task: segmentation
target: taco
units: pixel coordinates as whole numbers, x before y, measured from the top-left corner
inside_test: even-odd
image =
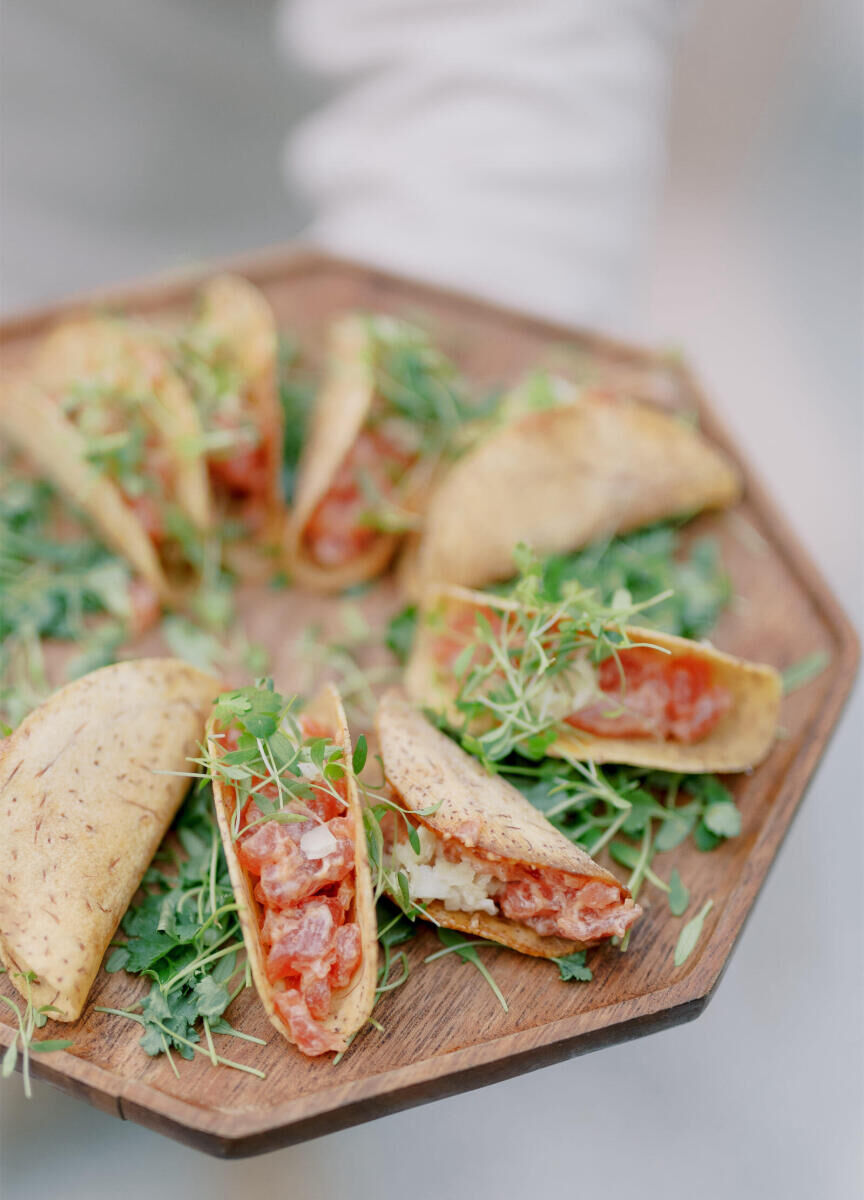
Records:
[[[349,315],[331,327],[327,371],[313,411],[309,436],[301,457],[294,508],[288,529],[287,548],[294,577],[302,584],[321,590],[339,590],[372,578],[385,569],[407,531],[416,525],[422,500],[461,422],[469,415],[452,365],[430,345],[422,331],[390,318]]]
[[[21,377],[0,387],[0,429],[31,467],[35,469],[86,515],[105,543],[131,565],[142,583],[166,606],[176,601],[176,594],[159,554],[158,546],[115,482],[89,460],[87,439],[64,416],[55,401],[27,378]]]
[[[421,528],[410,535],[399,567],[400,581],[408,597],[416,600],[429,583],[449,583],[479,586],[511,577],[513,547],[523,541],[541,555],[573,551],[593,541],[671,517],[729,505],[739,497],[741,484],[736,467],[692,426],[657,408],[597,391],[579,389],[563,381],[540,374],[529,378],[507,398],[488,427],[439,479],[426,501]]]
[[[25,994],[24,975],[34,973],[33,1003],[54,1006],[53,1018],[71,1023],[80,1016],[104,953],[188,787],[188,779],[169,772],[188,770],[186,758],[196,753],[218,685],[214,679],[174,659],[140,659],[104,667],[62,688],[34,712],[0,745],[0,954],[13,986]]]
[[[455,587],[431,590],[425,601],[405,683],[413,699],[444,715],[452,726],[476,732],[489,756],[498,758],[514,747],[572,759],[629,764],[683,772],[735,772],[750,769],[767,755],[775,738],[782,687],[779,673],[770,666],[749,662],[718,651],[710,645],[636,626],[616,627],[598,658],[597,629],[590,615],[575,605],[527,606],[516,600]]]
[[[215,507],[221,518],[238,523],[245,536],[251,534],[257,545],[280,545],[285,511],[281,490],[282,422],[277,383],[278,335],[273,311],[262,293],[243,277],[222,274],[208,282],[201,292],[196,319],[178,333],[173,342],[173,361],[195,403],[203,433],[202,444]]]
[[[206,472],[198,450],[201,434],[197,413],[185,386],[172,367],[163,349],[127,323],[104,316],[70,321],[56,328],[43,342],[33,372],[9,377],[0,391],[0,428],[45,478],[56,484],[75,505],[85,512],[106,542],[127,559],[167,605],[176,602],[178,590],[196,576],[198,564],[197,542],[210,523],[210,503]]]
[[[66,416],[87,439],[89,459],[114,480],[151,535],[157,538],[165,534],[165,507],[174,504],[197,531],[208,529],[211,521],[210,495],[200,452],[201,426],[192,398],[165,351],[140,325],[116,318],[95,316],[68,321],[54,329],[42,344],[37,357],[35,378],[58,403]]]
[[[220,697],[208,726],[208,748],[217,816],[254,982],[269,1019],[284,1037],[309,1057],[344,1050],[372,1013],[377,981],[377,927],[363,822],[353,770],[350,735],[339,695],[330,685],[296,718],[289,702],[266,688],[245,689]]]
[[[391,690],[382,699],[376,721],[385,776],[401,811],[391,822],[384,860],[391,878],[400,873],[411,900],[435,924],[488,938],[523,953],[540,957],[558,957],[625,933],[642,911],[621,883],[560,832],[509,783],[488,771],[451,739],[434,727],[399,691]]]

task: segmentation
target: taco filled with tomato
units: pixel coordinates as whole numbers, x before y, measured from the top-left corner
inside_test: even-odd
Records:
[[[53,330],[41,345],[34,368],[28,375],[10,376],[0,392],[0,428],[24,457],[89,517],[106,542],[124,557],[165,604],[175,602],[179,590],[197,575],[197,545],[212,520],[207,474],[198,451],[202,431],[194,403],[164,349],[150,338],[142,337],[131,324],[103,316],[71,320]]]
[[[477,737],[482,752],[494,760],[514,750],[598,762],[622,763],[683,772],[730,772],[750,769],[768,754],[776,733],[781,693],[781,677],[772,667],[735,658],[707,644],[608,619],[591,607],[591,595],[551,603],[490,595],[450,586],[431,590],[424,603],[405,683],[413,699],[444,715],[452,727]]]
[[[263,685],[221,695],[208,725],[208,754],[217,817],[234,890],[253,979],[269,1019],[284,1037],[309,1057],[344,1050],[369,1017],[374,1006],[377,971],[377,931],[370,873],[347,723],[338,693],[331,685],[298,715],[292,703]]]
[[[404,905],[406,894],[412,905],[435,924],[491,939],[528,955],[553,958],[624,935],[641,912],[625,886],[553,826],[515,787],[483,766],[425,718],[400,691],[392,690],[383,697],[376,720],[385,776],[394,806],[383,829],[383,862],[396,899]]]
[[[282,422],[277,379],[278,337],[274,314],[264,295],[245,278],[222,274],[202,288],[196,317],[171,340],[172,359],[196,406],[202,431],[201,445],[217,517],[228,522],[234,543],[250,538],[259,548],[268,547],[274,552],[281,542],[285,512],[280,482],[282,443]]]
[[[740,478],[733,464],[697,430],[672,412],[597,390],[581,388],[540,372],[528,378],[503,400],[485,429],[436,482],[427,499],[421,525],[409,536],[400,565],[400,580],[407,595],[416,600],[430,583],[453,583],[476,588],[512,576],[512,547],[523,541],[541,555],[571,552],[589,543],[672,517],[730,505],[740,494]]]
[[[422,501],[462,422],[470,415],[453,366],[428,342],[423,332],[395,319],[352,314],[339,320],[331,327],[325,379],[315,402],[309,437],[301,458],[294,508],[289,526],[287,546],[293,573],[299,583],[321,590],[340,590],[374,577],[386,568],[407,532],[416,526]]]

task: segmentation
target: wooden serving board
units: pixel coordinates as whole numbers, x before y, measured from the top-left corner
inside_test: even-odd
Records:
[[[232,1041],[222,1052],[267,1072],[266,1081],[196,1060],[181,1063],[177,1080],[164,1056],[151,1060],[138,1048],[139,1029],[124,1019],[92,1011],[94,1005],[126,1007],[146,988],[124,975],[100,973],[81,1022],[73,1026],[47,1025],[41,1036],[74,1038],[73,1049],[32,1059],[33,1072],[97,1106],[215,1154],[235,1157],[269,1150],[695,1018],[711,997],[849,692],[859,656],[856,635],[829,589],[730,442],[687,368],[676,361],[313,252],[279,252],[218,266],[241,271],[264,290],[283,328],[296,334],[313,361],[321,357],[325,327],[338,313],[355,308],[413,316],[426,324],[473,381],[506,382],[543,360],[613,384],[659,404],[699,411],[704,431],[742,463],[747,495],[734,511],[695,521],[688,536],[715,533],[738,596],[712,636],[719,647],[783,668],[815,651],[828,651],[831,666],[783,703],[783,734],[766,762],[749,775],[728,780],[743,814],[743,834],[707,855],[685,845],[672,852],[691,891],[690,915],[710,896],[715,902],[696,950],[680,969],[673,966],[673,951],[681,926],[654,897],[623,956],[612,947],[591,952],[592,984],[561,984],[553,966],[499,949],[482,952],[510,1006],[506,1015],[474,969],[450,956],[424,967],[421,959],[440,945],[428,930],[407,945],[413,971],[406,985],[382,1000],[375,1013],[387,1032],[364,1034],[339,1064],[302,1058],[276,1036],[251,990],[238,997],[229,1014],[234,1026],[269,1040],[265,1048]],[[239,601],[250,635],[269,645],[277,687],[299,686],[295,639],[309,624],[338,628],[343,602],[288,590],[246,587]],[[196,288],[211,269],[86,298],[126,312],[165,316],[187,312]],[[35,342],[53,322],[84,306],[83,301],[12,318],[0,327],[2,365],[25,364]],[[392,583],[386,580],[356,601],[378,627],[400,604]],[[0,1044],[8,1045],[12,1029],[0,1024]]]

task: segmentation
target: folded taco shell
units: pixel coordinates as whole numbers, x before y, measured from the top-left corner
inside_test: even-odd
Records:
[[[21,376],[5,381],[0,391],[0,430],[42,476],[50,481],[90,519],[108,546],[128,561],[140,577],[151,585],[163,603],[169,605],[176,602],[176,594],[164,571],[151,539],[115,484],[88,461],[86,441],[75,427],[66,419],[53,399],[27,377]]]
[[[166,351],[145,327],[136,326],[133,322],[99,316],[92,316],[68,321],[55,328],[42,343],[36,362],[35,377],[50,394],[55,394],[78,382],[99,382],[147,400],[147,418],[157,430],[170,464],[170,487],[172,498],[198,529],[207,530],[211,521],[210,493],[206,470],[200,447],[202,432],[197,410],[185,384],[173,367]]]
[[[361,806],[352,769],[352,749],[348,724],[338,691],[328,684],[302,713],[332,732],[333,741],[342,747],[346,768],[348,812],[354,823],[355,867],[355,894],[352,912],[360,930],[362,946],[362,958],[355,977],[345,990],[333,993],[334,1009],[323,1025],[343,1042],[343,1050],[349,1044],[351,1037],[365,1025],[374,1007],[377,982],[377,923]],[[235,801],[233,790],[214,776],[213,787],[216,813],[253,979],[261,1001],[272,1024],[287,1040],[292,1040],[288,1027],[282,1019],[274,1002],[274,988],[266,976],[266,958],[260,936],[259,905],[254,896],[251,878],[238,859],[231,827]],[[211,719],[208,729],[208,748],[211,756],[217,757],[223,752]]]
[[[38,981],[31,986],[34,1004],[56,1006],[55,1020],[70,1022],[79,1018],[103,956],[155,852],[189,787],[189,778],[157,772],[189,771],[187,756],[194,756],[203,736],[206,720],[219,688],[217,681],[188,665],[173,659],[140,659],[107,666],[62,688],[24,720],[0,746],[0,956],[13,985],[24,994],[25,985],[18,975],[33,971]]]
[[[280,542],[285,512],[280,479],[282,455],[282,416],[277,382],[278,333],[274,314],[267,300],[258,288],[240,276],[225,274],[210,280],[202,290],[198,323],[225,347],[247,383],[243,397],[251,418],[261,434],[266,455],[265,468],[267,480],[267,526],[259,532],[261,541]]]
[[[633,643],[653,645],[674,655],[694,656],[710,663],[713,681],[729,690],[734,700],[730,709],[704,738],[691,744],[646,738],[602,737],[566,726],[547,751],[550,756],[643,766],[678,772],[735,772],[749,769],[764,759],[772,747],[777,728],[782,688],[780,674],[771,666],[750,662],[716,650],[712,645],[630,625],[626,630]],[[517,606],[509,599],[456,587],[444,587],[428,592],[420,615],[417,636],[406,674],[406,689],[416,702],[444,714],[453,725],[460,728],[464,719],[453,704],[459,683],[450,669],[441,669],[434,656],[435,641],[458,613],[470,608],[507,610]]]
[[[523,864],[586,877],[620,888],[625,905],[634,907],[628,891],[610,872],[593,861],[587,853],[564,837],[519,791],[501,777],[488,774],[480,763],[432,725],[402,692],[394,689],[385,694],[379,707],[376,724],[386,778],[402,807],[416,815],[416,820],[444,839],[453,839],[470,850]],[[539,957],[558,957],[582,948],[587,944],[539,934],[530,927],[496,914],[451,911],[438,901],[427,903],[426,912],[436,924],[494,940],[517,951]]]
[[[675,416],[653,407],[595,392],[576,393],[572,402],[522,415],[489,433],[457,460],[433,490],[427,502],[421,531],[410,536],[400,564],[400,580],[407,595],[416,600],[430,583],[452,583],[475,587],[514,575],[513,549],[523,541],[540,554],[561,553],[579,548],[596,539],[631,530],[668,517],[732,504],[740,494],[740,476],[731,462],[696,430]]]
[[[332,567],[323,566],[313,559],[304,545],[304,531],[317,506],[327,493],[343,461],[359,435],[373,402],[375,391],[374,348],[368,320],[359,315],[350,315],[335,322],[330,331],[326,373],[317,397],[301,459],[293,508],[287,532],[286,550],[293,576],[298,583],[316,590],[338,591],[373,578],[383,571],[398,547],[402,536],[382,532],[369,549],[348,563]]]

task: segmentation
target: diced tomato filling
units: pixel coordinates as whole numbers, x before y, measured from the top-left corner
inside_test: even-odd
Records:
[[[161,609],[159,596],[149,583],[142,579],[134,578],[129,583],[128,592],[130,616],[129,623],[131,632],[135,635],[142,634],[151,628],[158,620]]]
[[[145,493],[135,497],[127,497],[127,502],[152,542],[158,545],[164,539],[165,531],[161,507],[157,499],[150,493]]]
[[[637,737],[693,743],[707,736],[733,704],[729,689],[713,682],[711,664],[695,655],[671,655],[646,647],[636,647],[619,651],[618,662],[613,656],[599,665],[598,685],[606,698],[569,716],[566,721],[573,726],[601,737]]]
[[[557,936],[571,941],[592,942],[616,935],[622,937],[641,911],[619,885],[586,876],[569,874],[561,871],[491,858],[466,848],[453,840],[447,840],[443,848],[445,857],[452,861],[470,861],[478,873],[490,874],[503,885],[494,890],[493,897],[503,916],[528,926],[542,936]]]
[[[304,532],[304,543],[312,558],[321,565],[329,567],[343,565],[368,550],[380,536],[380,532],[363,520],[374,505],[369,492],[385,501],[392,497],[408,469],[416,462],[417,456],[379,429],[364,429],[360,433],[342,463],[330,487],[311,514]]]
[[[503,915],[529,927],[542,936],[558,936],[572,941],[590,942],[616,935],[622,937],[639,913],[638,907],[623,901],[621,889],[597,879],[563,875],[559,872],[545,872],[534,878],[530,877],[508,882],[496,898]]]
[[[711,663],[693,654],[672,655],[647,646],[619,650],[618,658],[610,657],[597,667],[597,685],[604,697],[563,719],[572,726],[601,737],[634,737],[694,743],[707,736],[734,703],[729,689],[713,682]],[[431,653],[439,666],[449,669],[474,638],[477,616],[482,614],[499,636],[506,629],[507,613],[472,607],[460,609],[450,615],[447,631],[435,638]],[[469,665],[478,665],[488,657],[489,648],[479,643]],[[550,630],[548,649],[554,652],[554,627]]]
[[[353,914],[355,853],[353,824],[347,814],[345,779],[334,781],[335,797],[326,785],[312,782],[312,797],[287,803],[280,814],[295,814],[297,821],[265,817],[252,796],[242,808],[236,857],[249,875],[259,907],[260,934],[266,957],[266,973],[274,988],[274,1001],[298,1049],[312,1056],[339,1049],[339,1040],[322,1025],[330,1013],[332,992],[348,986],[360,963],[362,953],[360,929]],[[328,736],[328,731],[301,718],[304,737]],[[221,742],[226,751],[238,748],[238,733],[230,728]],[[326,848],[316,857],[315,839],[324,828]],[[276,785],[270,782],[260,788],[261,794],[275,797]],[[305,835],[313,836],[311,850]]]
[[[267,459],[266,449],[260,445],[239,450],[229,457],[213,456],[208,461],[208,470],[212,481],[223,490],[236,497],[247,497],[261,494],[267,487],[266,473]]]
[[[242,504],[247,522],[253,524],[261,509],[261,504],[269,495],[273,473],[272,438],[267,438],[262,430],[255,430],[245,422],[241,427],[227,415],[221,415],[213,421],[218,427],[238,432],[238,445],[232,449],[214,451],[207,459],[208,474],[216,492]]]

